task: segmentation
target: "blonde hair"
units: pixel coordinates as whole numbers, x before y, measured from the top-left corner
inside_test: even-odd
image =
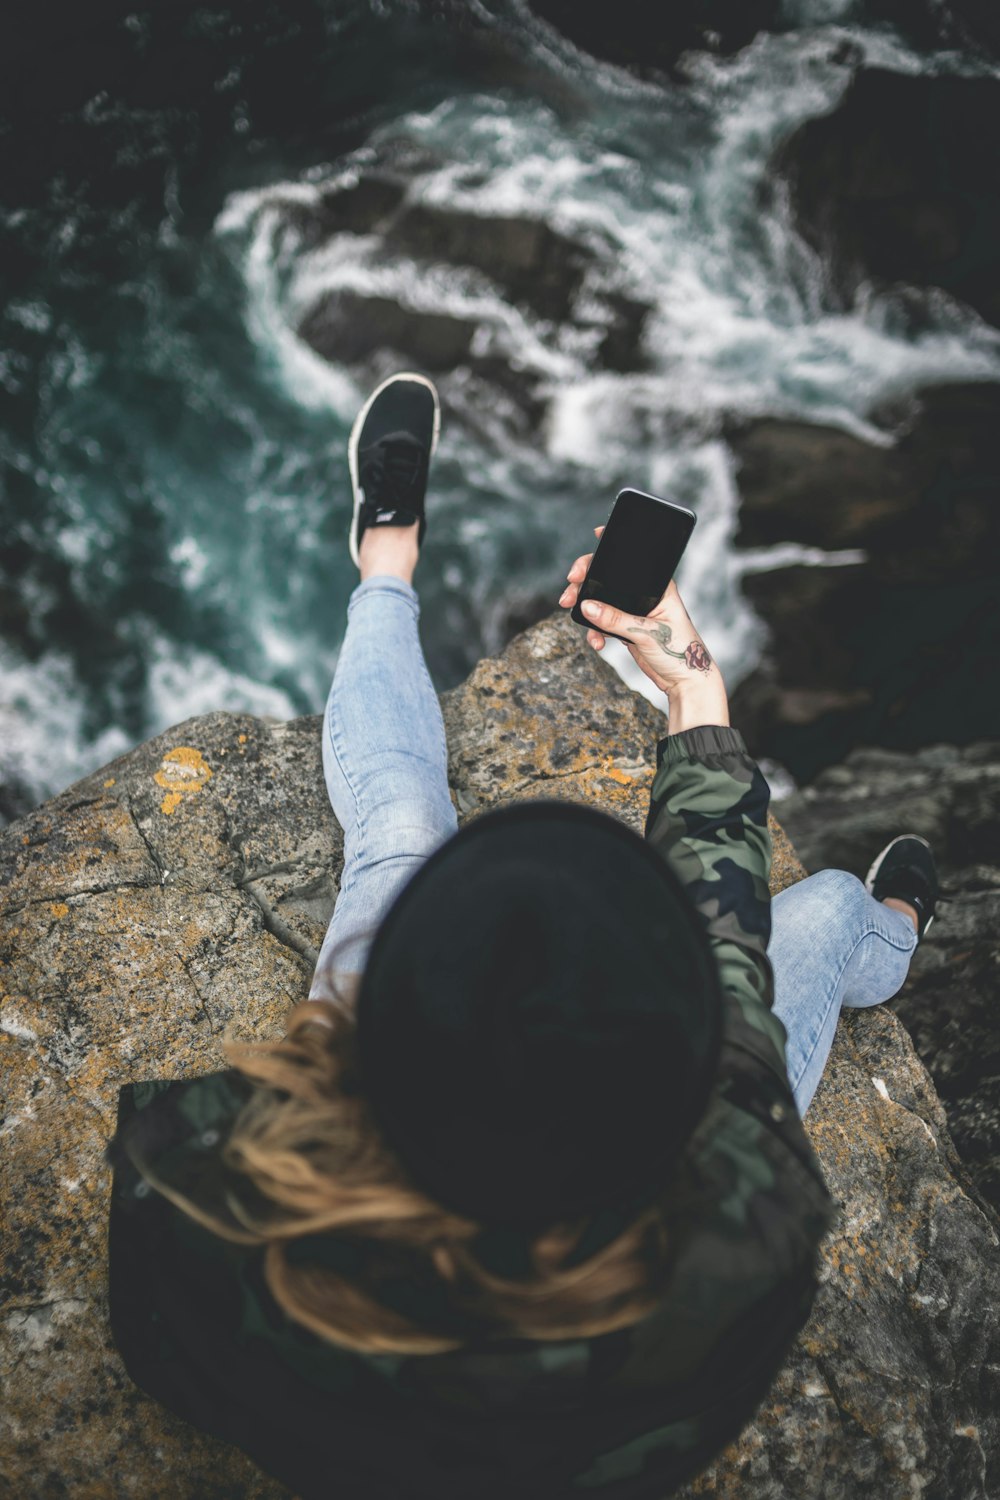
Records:
[[[426,1354],[453,1350],[471,1335],[548,1340],[595,1336],[631,1325],[652,1310],[664,1290],[671,1260],[665,1197],[637,1213],[624,1230],[589,1254],[581,1254],[581,1240],[593,1218],[553,1224],[529,1241],[524,1275],[505,1276],[485,1265],[476,1248],[484,1226],[440,1205],[416,1187],[380,1136],[358,1081],[351,1010],[329,1001],[309,1001],[294,1007],[284,1039],[259,1043],[224,1042],[228,1062],[258,1086],[242,1110],[222,1151],[225,1166],[250,1185],[259,1211],[251,1214],[241,1193],[227,1203],[239,1227],[176,1197],[180,1206],[223,1238],[264,1246],[264,1274],[272,1296],[289,1317],[327,1339],[356,1351]],[[412,1319],[380,1298],[379,1286],[389,1279],[413,1287],[434,1285],[430,1306],[447,1306],[447,1318]],[[354,1275],[310,1260],[308,1243],[293,1251],[296,1240],[320,1234],[356,1253]]]

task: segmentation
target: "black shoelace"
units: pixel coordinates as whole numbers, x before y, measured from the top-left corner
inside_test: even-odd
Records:
[[[359,452],[359,481],[364,492],[366,505],[378,511],[403,509],[419,514],[428,464],[426,446],[405,432],[391,435]]]

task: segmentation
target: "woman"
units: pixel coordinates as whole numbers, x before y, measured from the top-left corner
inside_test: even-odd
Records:
[[[801,1123],[824,1066],[841,1005],[875,1005],[895,993],[934,908],[937,878],[923,840],[896,839],[874,864],[867,883],[827,870],[768,900],[767,786],[729,722],[725,686],[672,584],[648,620],[594,605],[588,643],[599,651],[612,630],[670,702],[644,840],[597,810],[552,802],[519,804],[455,829],[440,711],[420,651],[412,577],[425,527],[424,493],[440,420],[435,390],[422,376],[398,375],[380,385],[360,413],[349,443],[355,509],[349,546],[361,572],[324,722],[323,753],[328,790],[345,834],[344,878],[311,991],[280,1042],[226,1047],[232,1068],[209,1077],[122,1090],[110,1237],[112,1327],[133,1379],[192,1423],[237,1444],[303,1497],[660,1497],[700,1469],[753,1415],[809,1311],[816,1286],[816,1251],[834,1209]],[[574,562],[561,605],[572,607],[589,558]]]

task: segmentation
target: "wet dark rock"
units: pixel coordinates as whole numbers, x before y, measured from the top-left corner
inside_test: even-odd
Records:
[[[408,308],[392,298],[341,291],[327,293],[309,311],[298,330],[299,336],[331,363],[359,368],[371,379],[383,379],[403,365],[435,374],[451,418],[489,442],[497,440],[500,432],[528,438],[539,428],[547,406],[538,393],[538,378],[530,371],[516,368],[499,350],[473,355],[473,341],[480,327],[489,335],[489,325],[448,312]]]
[[[647,319],[652,310],[652,305],[617,291],[604,297],[604,303],[610,317],[597,349],[598,362],[603,369],[618,373],[630,373],[647,368],[650,362],[643,350],[643,341]]]
[[[541,220],[522,215],[488,216],[426,203],[416,203],[406,208],[391,225],[387,249],[431,262],[471,267],[484,273],[508,294],[509,299],[552,321],[563,321],[569,316],[587,269],[593,260],[593,253]]]
[[[530,0],[532,9],[582,49],[610,62],[626,65],[644,73],[651,69],[670,70],[684,51],[695,49],[732,53],[747,45],[759,31],[777,25],[782,8],[777,0],[704,0],[696,6],[649,5],[648,0],[617,0],[612,7],[581,3],[577,0]]]
[[[483,635],[490,648],[497,651],[516,636],[550,616],[552,600],[551,592],[533,590],[529,587],[519,587],[515,585],[508,590],[504,598],[498,600],[495,609],[488,614],[484,623]]]
[[[348,290],[326,293],[308,313],[297,331],[304,341],[333,363],[350,365],[364,362],[377,350],[388,350],[402,357],[406,363],[431,372],[450,370],[468,358],[477,323],[449,314],[407,308],[389,297],[359,295]]]
[[[494,443],[511,433],[526,438],[537,434],[547,410],[547,400],[541,393],[539,379],[530,371],[518,367],[497,350],[476,357],[467,368],[442,378],[440,385],[450,413],[457,421],[488,443]]]
[[[306,205],[291,199],[281,205],[283,216],[297,233],[301,249],[309,250],[338,233],[368,234],[378,229],[401,204],[408,184],[403,180],[381,175],[369,175],[348,186],[339,187],[319,195],[317,200]]]
[[[763,661],[733,694],[733,709],[757,753],[775,757],[805,781],[860,742],[912,749],[946,734],[960,743],[1000,733],[1000,707],[982,685],[992,679],[1000,650],[1000,478],[1000,385],[979,383],[923,389],[906,404],[875,413],[881,424],[897,423],[898,438],[886,449],[825,427],[767,419],[731,431],[741,503],[737,544],[745,547],[794,542],[829,550],[862,549],[864,560],[825,565],[794,564],[746,575],[743,589],[770,631]]]
[[[38,800],[31,789],[15,774],[7,771],[0,780],[0,829],[28,813]]]
[[[964,745],[936,744],[910,755],[873,748],[856,750],[841,764],[825,770],[813,784],[780,803],[778,813],[810,870],[837,865],[864,877],[875,855],[896,833],[913,831],[928,839],[936,852],[947,897],[912,962],[910,977],[892,1007],[908,1028],[944,1102],[952,1135],[969,1175],[984,1198],[1000,1209],[1000,1014],[996,979],[1000,968],[1000,741]]]
[[[848,305],[863,283],[942,289],[972,307],[988,322],[1000,325],[1000,174],[990,169],[987,143],[995,139],[1000,111],[1000,79],[949,75],[902,76],[879,68],[859,71],[841,101],[829,114],[804,123],[775,155],[774,167],[789,183],[796,220],[803,234],[826,258],[833,293]]]
[[[984,51],[995,56],[1000,54],[1000,11],[992,0],[869,0],[865,8],[869,15],[891,21],[911,44],[929,50],[943,47]]]
[[[730,428],[727,435],[736,457],[740,507],[736,546],[753,548],[789,540],[830,550],[865,548],[884,557],[898,577],[969,577],[994,568],[993,545],[1000,540],[1000,515],[991,497],[1000,483],[1000,383],[981,381],[923,387],[871,412],[871,421],[893,441],[881,447],[838,429],[808,423],[766,418]]]
[[[651,305],[607,283],[614,264],[614,246],[586,246],[530,215],[489,215],[407,200],[407,184],[393,174],[377,173],[321,195],[314,203],[278,202],[284,220],[296,237],[296,250],[307,251],[341,233],[376,235],[371,257],[387,265],[404,256],[424,267],[442,264],[465,268],[489,278],[502,301],[555,325],[557,340],[564,330],[585,335],[590,352],[580,355],[595,367],[622,373],[646,368],[643,336]],[[400,360],[443,376],[443,391],[453,415],[485,439],[497,439],[502,433],[529,436],[537,431],[548,404],[542,392],[547,373],[526,364],[499,318],[485,311],[469,316],[442,305],[418,308],[405,306],[389,296],[339,289],[321,295],[300,320],[298,335],[327,360],[382,377]]]
[[[963,741],[997,733],[999,713],[994,695],[988,688],[1000,650],[996,579],[955,580],[934,588],[915,582],[886,582],[872,564],[830,569],[799,565],[749,576],[743,587],[771,633],[764,661],[732,694],[732,712],[758,753],[779,759],[800,780],[808,780],[859,742],[909,749],[924,745],[946,732]]]
[[[22,592],[0,574],[0,638],[8,642],[15,643],[20,653],[33,652],[36,645],[37,627],[32,618],[32,612]],[[10,574],[18,573],[23,565],[22,556],[8,564]]]
[[[841,429],[791,420],[764,418],[730,431],[729,438],[737,459],[740,506],[735,545],[746,548],[772,545],[791,540],[829,550],[851,549],[868,545],[877,535],[891,530],[912,506],[894,449],[881,449]]]
[[[1000,11],[992,0],[949,0],[949,8],[958,25],[960,36],[980,45],[995,56],[1000,56]]]

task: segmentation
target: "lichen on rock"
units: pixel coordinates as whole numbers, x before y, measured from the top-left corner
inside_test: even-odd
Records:
[[[219,1037],[280,1035],[288,1008],[304,995],[337,889],[343,842],[323,790],[318,718],[281,723],[215,713],[167,731],[13,824],[0,837],[0,1043],[4,1084],[0,1194],[7,1220],[3,1234],[0,1471],[11,1494],[169,1495],[174,1500],[226,1497],[273,1500],[288,1493],[238,1452],[189,1428],[131,1386],[109,1335],[105,1293],[109,1174],[102,1161],[120,1084],[210,1071],[222,1065]],[[843,1214],[824,1246],[821,1288],[814,1311],[765,1405],[740,1437],[684,1494],[736,1497],[853,1495],[863,1487],[885,1500],[917,1494],[986,1497],[999,1492],[1000,1250],[995,1219],[966,1193],[940,1102],[902,1026],[887,1008],[845,1017],[807,1125]],[[542,621],[444,697],[453,793],[463,819],[506,800],[551,795],[591,802],[642,828],[663,718],[587,649],[578,630],[561,619]],[[776,888],[802,876],[793,853],[777,829]],[[165,789],[164,765],[195,768]],[[195,781],[168,811],[163,798]]]

